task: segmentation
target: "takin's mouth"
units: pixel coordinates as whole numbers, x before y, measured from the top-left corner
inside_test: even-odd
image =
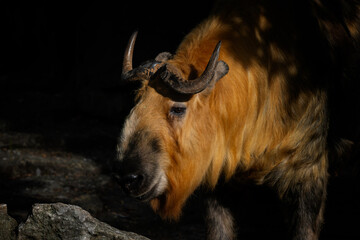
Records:
[[[143,202],[148,202],[162,195],[167,187],[167,179],[164,174],[158,174],[158,177],[149,183],[146,182],[148,181],[142,181],[141,183],[134,180],[134,181],[130,183],[126,181],[125,182],[123,178],[118,175],[114,174],[113,176],[116,181],[121,187],[124,192],[125,193],[131,197],[132,197]]]
[[[163,195],[167,186],[167,179],[162,176],[164,175],[160,175],[160,176],[154,184],[150,184],[148,188],[140,194],[133,196],[135,198],[143,202],[148,202],[153,199],[157,198],[162,195]]]
[[[160,195],[156,194],[156,189],[150,189],[150,190],[138,196],[132,196],[135,198],[140,201],[144,202],[148,202],[153,199],[158,197]]]

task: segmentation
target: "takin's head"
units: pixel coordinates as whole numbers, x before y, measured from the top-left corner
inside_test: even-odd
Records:
[[[126,120],[119,140],[117,159],[114,167],[115,175],[125,192],[134,197],[143,201],[150,201],[152,208],[164,218],[178,218],[184,203],[189,196],[209,175],[209,169],[217,168],[212,162],[216,148],[215,144],[216,132],[216,127],[213,120],[212,107],[209,100],[214,84],[228,72],[228,67],[226,63],[218,60],[220,48],[220,41],[216,46],[204,71],[198,78],[190,80],[185,79],[184,74],[176,64],[172,64],[172,56],[168,53],[159,54],[154,60],[148,61],[136,68],[132,68],[132,58],[136,33],[134,33],[130,39],[124,58],[122,80],[129,81],[136,80],[142,81],[142,86],[137,95],[137,103]],[[220,170],[215,174],[219,175]]]

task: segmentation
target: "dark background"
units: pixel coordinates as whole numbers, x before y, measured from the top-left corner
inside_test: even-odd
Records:
[[[12,136],[12,141],[0,146],[3,150],[28,148],[24,140],[30,133],[42,138],[34,146],[49,154],[54,151],[78,154],[91,158],[101,167],[103,175],[107,175],[111,169],[110,163],[114,156],[117,139],[124,119],[133,105],[132,98],[135,86],[121,84],[120,80],[123,52],[129,37],[134,30],[139,31],[134,54],[134,65],[155,57],[159,53],[165,51],[173,52],[186,34],[203,19],[208,15],[213,1],[196,1],[185,0],[180,2],[166,1],[42,1],[1,1],[0,9],[0,132]],[[141,233],[154,239],[175,239],[174,234],[181,239],[195,239],[204,235],[203,224],[200,216],[204,210],[199,210],[201,193],[196,193],[187,206],[183,220],[179,223],[164,223],[147,209],[145,213],[138,213],[144,210],[121,195],[113,193],[115,186],[107,184],[107,189],[100,189],[100,198],[109,211],[117,208],[111,199],[113,195],[130,206],[128,214],[134,213],[135,218],[121,216],[110,220],[107,215],[94,211],[101,220],[106,221],[119,228]],[[358,232],[360,208],[359,200],[359,172],[348,166],[339,176],[332,176],[330,180],[325,223],[322,239],[356,239],[360,236]],[[278,202],[272,193],[262,187],[242,187],[238,193],[230,191],[229,198],[233,205],[239,205],[238,233],[245,239],[263,239],[269,235],[282,236],[285,231]],[[24,182],[20,179],[6,178],[4,169],[0,169],[1,177],[0,201],[8,204],[10,213],[19,221],[23,220],[32,203],[52,201],[52,197],[42,198],[40,194],[36,197],[23,194]]]
[[[78,205],[87,210],[94,216],[122,230],[137,232],[153,239],[198,239],[203,237],[205,231],[201,216],[203,212],[197,208],[201,204],[197,197],[180,223],[170,223],[162,221],[147,205],[126,197],[116,183],[110,177],[111,163],[114,158],[117,140],[124,120],[133,105],[133,93],[137,86],[122,83],[120,79],[123,54],[129,38],[133,31],[139,31],[134,54],[134,66],[153,58],[159,53],[165,51],[174,52],[185,35],[203,19],[208,15],[212,5],[212,1],[98,1],[42,1],[0,1],[0,185],[0,203],[7,203],[8,213],[19,222],[25,221],[34,203],[61,202]]]
[[[126,105],[121,101],[128,101],[120,96],[123,92],[127,92],[126,86],[120,86],[120,79],[123,51],[132,32],[138,30],[139,34],[135,50],[134,62],[135,66],[143,61],[153,58],[161,51],[175,51],[182,38],[202,19],[209,13],[211,1],[192,1],[182,1],[181,4],[168,1],[39,1],[32,2],[26,1],[2,1],[0,8],[1,37],[0,58],[0,90],[3,97],[1,107],[23,118],[28,116],[21,116],[18,108],[25,106],[40,117],[44,115],[71,114],[87,114],[92,116],[103,117],[114,120],[123,115]],[[17,94],[22,99],[14,99]],[[2,110],[2,115],[9,115]]]

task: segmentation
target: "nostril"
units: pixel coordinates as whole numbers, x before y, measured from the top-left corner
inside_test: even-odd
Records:
[[[132,185],[137,183],[138,182],[142,179],[142,176],[141,175],[133,174],[128,174],[130,175],[126,175],[123,179],[124,184],[128,185]]]
[[[121,182],[120,180],[121,185],[126,192],[129,193],[136,192],[134,191],[138,190],[142,183],[144,178],[143,175],[133,174],[129,174],[121,178]]]

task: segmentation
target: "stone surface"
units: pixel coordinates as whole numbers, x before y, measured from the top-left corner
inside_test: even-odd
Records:
[[[14,240],[16,239],[16,235],[15,231],[17,226],[17,224],[16,220],[11,217],[7,214],[7,208],[6,204],[0,204],[0,239],[3,240]]]
[[[56,203],[52,204],[36,204],[33,206],[32,213],[25,222],[20,224],[18,230],[18,240],[42,240],[49,239],[90,240],[105,240],[109,239],[116,240],[146,240],[148,238],[129,232],[121,231],[91,216],[88,212],[77,206],[60,203]]]

